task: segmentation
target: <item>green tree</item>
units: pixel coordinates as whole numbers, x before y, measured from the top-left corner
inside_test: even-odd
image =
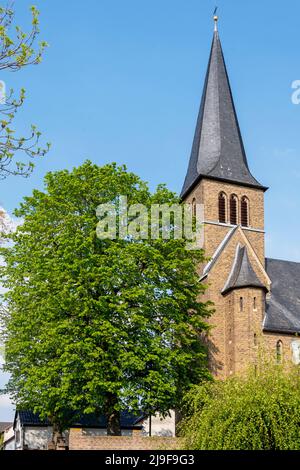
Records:
[[[5,263],[1,268],[2,282],[8,290],[4,295],[4,309],[2,315],[6,353],[6,370],[12,375],[6,390],[12,394],[17,406],[32,409],[51,420],[60,430],[65,429],[76,413],[104,412],[108,419],[108,433],[120,434],[120,411],[126,409],[165,413],[177,406],[190,385],[208,376],[206,365],[206,351],[198,338],[208,327],[204,319],[210,314],[210,305],[196,301],[204,290],[196,271],[196,265],[203,260],[203,252],[185,250],[185,240],[135,240],[130,238],[101,241],[96,235],[97,218],[96,209],[99,204],[113,201],[118,211],[117,196],[128,195],[128,204],[175,203],[179,199],[161,185],[153,195],[137,176],[114,164],[99,167],[88,161],[80,167],[71,171],[48,173],[45,179],[45,191],[34,191],[32,197],[27,197],[15,213],[25,221],[10,238],[13,244],[1,250]]]
[[[195,387],[189,392],[185,400],[186,410],[186,416],[181,425],[181,433],[185,440],[186,449],[201,450],[300,450],[300,375],[298,366],[287,369],[266,363],[258,375],[250,372],[246,377],[239,377]]]
[[[32,159],[45,155],[51,144],[47,144],[43,149],[39,143],[41,134],[36,127],[32,124],[30,134],[26,136],[17,136],[12,126],[17,113],[24,103],[26,90],[22,89],[18,97],[15,97],[13,88],[6,93],[4,82],[0,82],[0,89],[1,94],[0,105],[0,179],[12,175],[28,176],[32,172],[34,165]],[[39,33],[39,11],[33,6],[31,7],[32,19],[32,26],[30,31],[26,33],[18,26],[14,26],[14,11],[12,7],[13,2],[9,2],[6,7],[0,7],[0,70],[16,72],[30,65],[34,65],[40,63],[44,49],[48,45],[43,41],[37,44]],[[30,159],[26,162],[16,160],[16,155],[21,153]]]

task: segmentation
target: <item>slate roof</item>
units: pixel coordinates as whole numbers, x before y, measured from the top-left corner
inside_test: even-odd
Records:
[[[245,287],[259,287],[268,291],[264,284],[260,281],[255,272],[253,268],[249,259],[248,252],[246,247],[238,244],[236,248],[235,256],[231,271],[224,287],[221,294],[225,294],[233,289],[237,289]]]
[[[16,412],[16,416],[19,415],[20,421],[23,426],[50,426],[50,422],[47,420],[41,420],[38,414],[36,414],[30,411],[22,410],[20,410]]]
[[[103,415],[98,416],[94,414],[90,414],[92,415],[87,415],[83,417],[79,420],[75,422],[71,425],[75,427],[92,428],[107,428],[107,418]],[[137,424],[140,420],[141,414],[136,415],[128,412],[121,412],[121,429],[140,429],[143,427]]]
[[[92,428],[107,428],[107,420],[105,416],[93,414],[88,415],[84,416],[79,419],[75,419],[72,425],[73,427]],[[36,414],[30,411],[25,411],[21,410],[17,411],[16,415],[19,415],[22,426],[28,426],[32,427],[36,426],[43,427],[51,426],[51,423],[47,420],[41,420],[38,414]],[[135,415],[128,412],[121,412],[121,429],[140,429],[143,427],[139,424],[142,413]]]
[[[183,187],[181,197],[184,199],[202,177],[217,179],[234,183],[238,183],[266,190],[252,175],[249,169],[237,117],[219,36],[217,30],[214,34],[210,57],[203,92],[190,159],[187,173]]]
[[[271,295],[266,304],[266,314],[263,327],[264,331],[287,333],[300,333],[300,263],[266,258],[266,270],[272,281]]]

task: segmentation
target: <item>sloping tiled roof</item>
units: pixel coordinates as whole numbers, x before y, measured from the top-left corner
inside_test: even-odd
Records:
[[[107,428],[107,418],[103,415],[90,414],[84,416],[79,419],[75,419],[71,426],[77,427],[88,428]],[[48,420],[40,420],[39,415],[29,411],[21,411],[16,411],[19,415],[22,426],[35,426],[46,427],[51,425]],[[139,420],[141,414],[134,415],[134,414],[127,412],[121,412],[121,428],[126,429],[139,429],[143,426],[136,424]]]
[[[47,420],[41,420],[38,414],[32,413],[34,412],[23,410],[21,410],[16,412],[19,416],[21,424],[24,426],[49,426],[50,424],[51,423]]]
[[[243,184],[249,186],[265,189],[252,175],[249,169],[242,139],[231,90],[218,32],[214,32],[214,35],[201,103],[187,174],[183,186],[181,197],[185,198],[201,177],[205,177]]]
[[[253,287],[263,288],[263,289],[267,290],[263,283],[259,279],[256,274],[250,262],[246,246],[242,246],[238,243],[236,250],[235,258],[233,264],[231,271],[224,287],[222,291],[222,294],[228,293],[231,290],[236,288]]]
[[[272,259],[266,258],[266,270],[272,281],[271,295],[269,300],[267,300],[266,310],[266,314],[263,327],[264,331],[269,331],[285,333],[300,333],[300,263]]]
[[[98,416],[94,414],[90,414],[92,415],[87,415],[82,417],[78,420],[74,421],[75,422],[71,425],[75,427],[96,428],[107,428],[107,418],[103,415]],[[136,415],[128,412],[121,412],[121,429],[130,429],[134,428],[139,429],[143,427],[136,424],[139,420],[140,414]]]
[[[7,422],[0,422],[0,433],[2,433],[11,426],[12,426],[13,423]]]

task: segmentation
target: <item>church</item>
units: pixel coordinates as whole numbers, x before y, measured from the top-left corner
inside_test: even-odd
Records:
[[[287,361],[300,362],[300,263],[265,258],[264,195],[268,188],[255,179],[250,171],[239,125],[218,31],[218,17],[214,16],[215,27],[212,45],[188,168],[181,194],[182,201],[193,205],[200,204],[204,205],[204,251],[210,262],[200,268],[200,280],[208,286],[204,297],[214,303],[215,312],[209,320],[212,328],[208,343],[210,369],[216,377],[223,379],[242,372],[250,366],[256,368],[260,344],[278,364]]]

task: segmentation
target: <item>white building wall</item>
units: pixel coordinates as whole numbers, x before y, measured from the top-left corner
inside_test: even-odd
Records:
[[[15,431],[15,449],[18,450],[22,450],[23,448],[23,433],[20,421],[19,416],[17,416],[14,433]]]
[[[158,414],[151,416],[151,436],[171,437],[175,437],[176,428],[176,424],[175,411],[170,411],[170,416],[163,418]],[[143,433],[149,436],[149,417],[143,423]]]
[[[23,433],[24,431],[23,438],[23,449],[25,445],[27,449],[32,450],[47,450],[48,442],[51,441],[52,435],[52,427],[48,427],[25,427]]]
[[[3,450],[8,451],[16,450],[15,449],[15,440],[13,439],[9,440],[8,442],[4,442],[3,446]]]
[[[4,431],[3,436],[3,449],[6,450],[15,450],[15,445],[14,432],[13,425],[12,425]]]

